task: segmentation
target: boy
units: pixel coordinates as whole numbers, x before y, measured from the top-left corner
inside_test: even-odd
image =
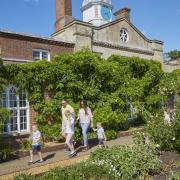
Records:
[[[32,150],[30,150],[30,159],[29,164],[32,164],[33,162],[33,154],[34,152],[38,152],[39,158],[40,158],[39,163],[42,163],[43,161],[41,151],[40,138],[41,140],[41,134],[38,129],[37,127],[38,126],[34,124],[33,126],[32,124],[32,131],[33,131],[31,136],[32,146]]]
[[[96,127],[98,128],[96,129],[93,128],[94,131],[97,131],[98,143],[98,144],[100,148],[105,147],[104,141],[106,141],[106,136],[103,128],[101,124],[102,123],[97,122]]]

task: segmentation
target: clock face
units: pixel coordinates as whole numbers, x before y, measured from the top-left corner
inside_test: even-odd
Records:
[[[101,16],[102,16],[104,20],[109,21],[111,18],[111,10],[106,6],[102,6],[101,9]]]

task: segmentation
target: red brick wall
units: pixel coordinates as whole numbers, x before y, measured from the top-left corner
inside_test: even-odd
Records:
[[[64,53],[71,53],[74,51],[74,47],[70,47],[61,45],[57,45],[40,42],[27,41],[27,40],[13,38],[1,37],[0,38],[1,52],[1,56],[4,58],[14,58],[19,59],[32,60],[32,50],[35,49],[40,49],[49,51],[50,53],[51,58],[52,58],[56,55]]]
[[[72,16],[72,4],[71,0],[56,0],[56,16],[57,20],[61,17],[67,15]]]
[[[72,0],[56,0],[56,15],[55,30],[56,32],[60,30],[67,24],[69,24],[72,20],[73,22],[72,13]]]

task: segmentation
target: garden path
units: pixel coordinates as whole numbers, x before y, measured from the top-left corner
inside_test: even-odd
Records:
[[[54,168],[60,166],[65,166],[70,165],[76,162],[84,160],[88,158],[90,153],[97,149],[97,146],[95,146],[91,148],[86,152],[79,152],[77,157],[71,158],[69,158],[68,154],[63,150],[55,151],[53,152],[43,153],[43,157],[44,161],[43,163],[38,163],[38,158],[36,155],[34,158],[35,163],[31,165],[26,164],[28,163],[29,157],[25,157],[14,160],[7,162],[1,163],[0,166],[0,180],[12,179],[14,175],[16,175],[20,173],[29,173],[34,175],[45,172],[52,168]],[[133,141],[132,136],[126,136],[124,137],[118,138],[114,140],[107,141],[107,145],[108,147],[112,147],[114,145],[132,145]]]

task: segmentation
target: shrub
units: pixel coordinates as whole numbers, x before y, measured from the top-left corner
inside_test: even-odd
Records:
[[[107,140],[109,140],[117,138],[117,132],[113,130],[109,130],[105,131],[105,133]]]
[[[169,176],[171,177],[166,178],[169,180],[180,180],[180,172],[172,172],[173,173]]]
[[[29,174],[22,174],[18,176],[16,176],[15,175],[14,180],[35,180],[35,177],[34,177]]]
[[[60,123],[56,123],[52,125],[45,124],[47,125],[41,125],[40,124],[39,129],[42,134],[42,138],[43,142],[48,142],[57,140],[58,135],[59,137],[60,131]]]
[[[179,140],[180,134],[180,130],[179,132],[180,126],[180,120],[178,117],[170,124],[166,123],[163,118],[163,114],[161,112],[158,116],[156,113],[155,117],[154,115],[150,121],[148,121],[146,128],[145,126],[145,131],[147,132],[149,139],[155,143],[158,148],[159,146],[159,150],[163,151],[167,151],[176,150],[180,152],[180,138]]]
[[[12,153],[12,150],[9,143],[6,143],[2,140],[0,140],[0,161],[3,161],[8,159]]]
[[[21,143],[21,149],[24,150],[31,150],[32,144],[33,143],[29,140],[23,140]]]
[[[124,146],[116,146],[112,148],[108,149],[100,149],[95,152],[91,154],[91,160],[97,161],[101,161],[103,160],[108,163],[112,165],[118,173],[120,178],[118,179],[139,179],[145,177],[148,173],[151,174],[156,173],[160,171],[160,163],[157,156],[153,150],[147,145],[143,144],[137,144],[132,147]]]

